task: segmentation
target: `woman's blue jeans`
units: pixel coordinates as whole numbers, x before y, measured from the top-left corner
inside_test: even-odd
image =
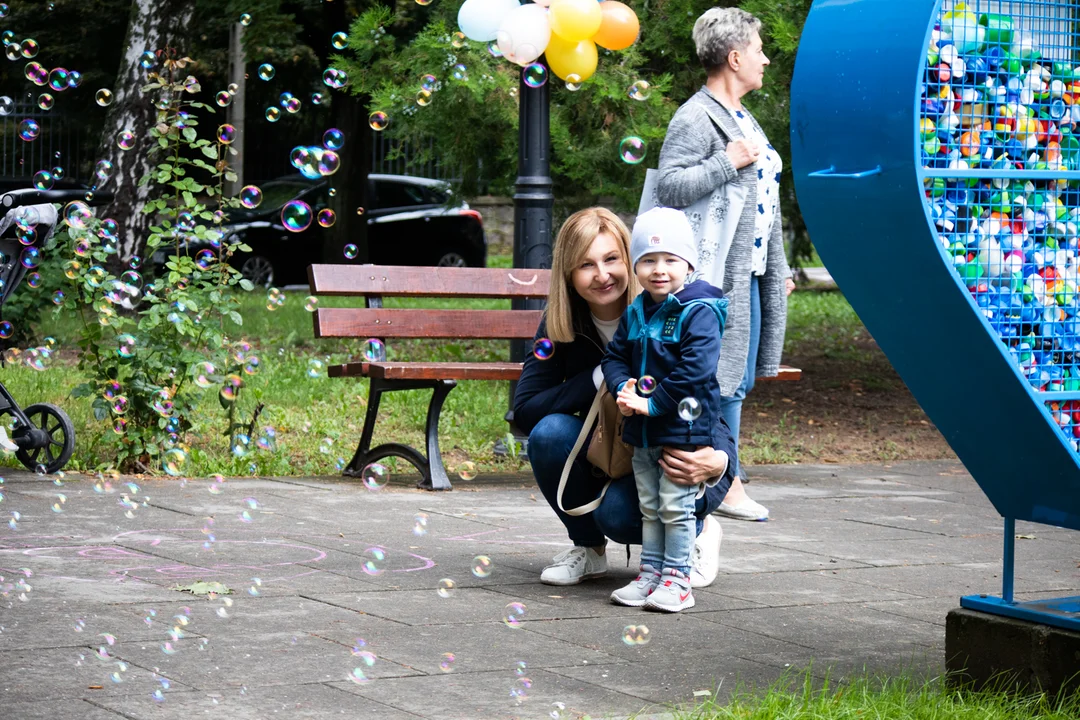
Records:
[[[761,331],[761,310],[759,278],[752,275],[750,287],[750,332],[749,349],[746,366],[741,384],[730,397],[726,396],[721,397],[719,409],[732,434],[737,451],[739,447],[741,416],[743,401],[755,384],[757,362]],[[733,470],[733,475],[742,478],[741,470],[738,459],[740,453],[736,452]]]
[[[533,429],[529,436],[528,454],[536,481],[543,495],[567,530],[571,541],[575,546],[598,547],[605,545],[608,538],[620,544],[641,544],[643,526],[635,480],[632,474],[613,480],[598,508],[593,512],[578,516],[568,515],[558,508],[557,493],[563,467],[583,425],[583,419],[576,416],[561,414],[552,414],[543,418]],[[570,470],[563,504],[572,508],[586,503],[595,498],[595,494],[575,492],[575,488],[594,488],[598,484],[593,475],[593,468],[585,458],[583,447]],[[716,508],[706,505],[706,495],[695,502],[696,533],[701,533],[704,517]]]

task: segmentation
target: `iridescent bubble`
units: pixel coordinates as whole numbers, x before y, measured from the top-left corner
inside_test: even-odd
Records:
[[[318,307],[319,299],[315,296],[308,296],[305,298],[304,309],[309,312],[315,312]]]
[[[76,88],[82,85],[83,78],[82,74],[76,70],[69,70],[68,75],[67,88]]]
[[[465,481],[472,481],[477,475],[476,466],[474,462],[470,461],[465,461],[458,465],[455,471],[459,478]]]
[[[268,81],[274,78],[276,71],[272,65],[268,63],[259,65],[257,73],[259,78],[264,81]]]
[[[5,54],[8,59],[13,61],[19,59],[21,55],[21,43],[17,42],[8,42],[5,47]]]
[[[122,150],[127,151],[133,148],[135,143],[135,134],[130,130],[123,130],[118,133],[116,140],[117,146]]]
[[[629,98],[638,101],[646,101],[651,94],[650,84],[644,80],[637,80],[630,85],[627,92]]]
[[[265,114],[266,119],[270,122],[276,122],[279,120],[281,113],[280,109],[272,106],[267,108]]]
[[[192,373],[194,384],[198,387],[204,389],[211,387],[215,381],[213,377],[216,372],[215,366],[209,362],[205,361],[196,364],[193,368]]]
[[[132,358],[136,353],[137,340],[133,335],[125,333],[117,336],[117,354],[122,358]]]
[[[455,48],[461,48],[466,45],[467,37],[463,32],[458,31],[453,33],[451,37],[451,45]]]
[[[294,114],[298,112],[301,108],[301,102],[298,98],[292,97],[285,103],[284,107],[289,114]]]
[[[66,495],[62,494],[57,494],[56,499],[52,506],[52,511],[57,514],[64,512],[64,505],[66,502]]]
[[[324,132],[323,139],[323,144],[326,149],[331,150],[339,150],[343,147],[345,140],[345,135],[340,129],[334,128],[330,128]]]
[[[312,209],[307,203],[301,200],[292,200],[284,205],[281,211],[281,218],[283,226],[290,232],[302,232],[308,228],[311,224],[313,217]]]
[[[50,72],[43,67],[40,63],[34,62],[29,62],[24,68],[24,75],[29,81],[38,86],[42,86],[49,82]],[[65,70],[63,73],[63,82],[59,88],[54,87],[54,89],[60,90],[67,87],[67,74]],[[62,69],[58,69],[53,71],[55,73]]]
[[[11,322],[6,320],[4,321],[0,321],[0,338],[6,339],[10,338],[13,334],[13,326]]]
[[[239,375],[234,373],[225,377],[219,393],[221,399],[227,403],[234,402],[238,396],[239,390],[243,384],[243,380]]]
[[[453,66],[452,75],[454,79],[463,82],[468,80],[468,75],[466,65],[459,63]]]
[[[646,155],[646,144],[644,140],[636,136],[627,136],[620,141],[619,150],[620,157],[626,164],[636,165],[643,161]]]
[[[346,72],[335,68],[327,68],[323,74],[323,81],[325,85],[335,89],[340,89],[347,83],[348,77]]]
[[[527,608],[525,604],[520,602],[513,602],[506,605],[503,614],[503,620],[504,624],[513,629],[520,628],[525,616]]]
[[[41,190],[50,190],[54,185],[54,177],[49,171],[41,170],[35,173],[33,177],[33,184],[36,189]]]
[[[140,56],[139,63],[142,68],[148,70],[157,66],[158,62],[156,53],[150,51],[146,51]]]
[[[539,360],[549,360],[553,355],[555,347],[554,342],[547,338],[539,338],[534,342],[533,355]]]
[[[261,366],[261,360],[256,356],[249,356],[243,367],[244,374],[253,375],[257,374]],[[278,305],[283,304],[285,298],[282,296],[281,301]]]
[[[23,250],[21,258],[21,263],[25,268],[30,269],[36,268],[40,264],[41,258],[39,249],[35,247],[28,247]]]
[[[571,73],[566,76],[565,88],[571,92],[577,92],[581,87],[581,80],[580,76],[574,73]]]
[[[439,666],[442,672],[450,672],[455,661],[455,654],[447,652],[442,654]]]
[[[489,556],[479,555],[473,558],[472,567],[472,574],[476,577],[481,578],[485,578],[491,575],[493,568],[493,564]]]
[[[222,107],[226,107],[231,104],[233,96],[227,91],[219,91],[215,96],[215,101],[218,106]]]
[[[250,438],[247,434],[239,433],[234,436],[231,448],[232,454],[236,457],[244,457],[248,454],[251,442]]]
[[[21,53],[23,57],[28,59],[31,58],[36,57],[39,51],[39,45],[35,39],[29,38],[23,40],[21,46]]]
[[[307,375],[312,378],[317,378],[322,376],[325,369],[325,364],[320,360],[316,358],[311,358],[308,362]]]
[[[344,32],[337,32],[332,35],[331,41],[333,48],[340,50],[345,48],[348,44],[348,35]]]
[[[237,136],[237,130],[232,124],[221,124],[217,130],[217,138],[220,143],[226,145],[232,144],[235,140]]]
[[[163,468],[167,474],[174,476],[178,476],[182,474],[188,458],[186,452],[180,448],[172,448],[163,453],[162,460]]]
[[[166,418],[170,416],[173,408],[172,392],[167,388],[161,388],[152,395],[152,400],[151,405],[158,415]]]
[[[519,677],[512,685],[510,695],[519,705],[528,698],[528,690],[531,689],[532,682],[529,678],[523,677]]]
[[[324,94],[317,92],[311,94],[311,102],[315,105],[321,105],[325,99]]]
[[[356,216],[360,216],[364,215],[365,211],[366,210],[362,207],[357,207],[356,212]]]
[[[622,639],[625,644],[629,646],[638,646],[648,644],[650,639],[648,626],[643,625],[628,625],[623,628]]]
[[[19,128],[19,138],[27,142],[35,140],[40,135],[40,125],[33,119],[28,118],[21,121]]]
[[[524,660],[520,660],[515,662],[514,671],[515,676],[520,677],[525,677],[527,669],[527,664]]]
[[[9,5],[6,3],[0,3],[0,18],[6,18],[9,14]]]
[[[27,275],[26,281],[28,285],[32,288],[39,288],[42,280],[40,273],[36,272],[32,272]]]
[[[657,381],[652,376],[646,375],[640,378],[637,383],[637,389],[640,395],[647,395],[652,393],[656,389]]]
[[[431,92],[435,91],[437,84],[437,79],[435,75],[429,73],[421,76],[421,89]]]
[[[123,417],[119,417],[114,420],[113,425],[113,432],[119,435],[123,435],[126,431],[127,424],[127,420]]]
[[[522,74],[524,82],[528,87],[535,88],[540,87],[546,83],[548,79],[548,72],[546,67],[540,63],[531,63],[523,69]]]
[[[115,168],[114,164],[110,161],[106,159],[101,159],[95,164],[94,175],[98,183],[99,188],[105,185],[112,176],[114,172]]]
[[[384,111],[374,111],[369,116],[369,126],[374,130],[380,132],[385,130],[389,124],[390,120],[389,116]]]
[[[41,79],[47,81],[49,87],[58,92],[62,92],[71,87],[72,76],[70,72],[64,68],[58,67],[48,72],[47,76],[43,76]],[[40,85],[45,83],[39,82],[35,83]]]
[[[386,551],[380,547],[370,547],[364,551],[363,556],[364,560],[361,566],[362,571],[367,575],[376,576],[382,573],[385,569]]]
[[[381,362],[386,360],[386,352],[385,345],[379,338],[370,338],[365,341],[363,354],[366,360],[370,362]]]
[[[693,397],[688,397],[681,400],[677,407],[677,413],[680,418],[687,422],[692,422],[700,417],[702,410],[700,401]]]
[[[65,293],[61,290],[56,290],[52,296],[52,300],[54,304],[59,306],[63,304],[65,297]]]
[[[416,513],[414,517],[414,525],[412,533],[416,536],[422,536],[426,535],[428,531],[427,528],[429,517],[426,513]]]
[[[89,206],[83,201],[76,200],[68,203],[65,207],[63,212],[64,222],[69,227],[78,230],[86,229],[92,216],[92,212]]]
[[[240,24],[246,27],[250,25],[252,21],[252,16],[248,13],[244,13],[240,15],[239,20]]]
[[[95,94],[95,100],[98,105],[104,107],[110,105],[113,101],[114,97],[112,91],[106,88],[100,88]]]
[[[15,104],[12,98],[8,96],[0,96],[0,116],[7,116],[14,112]]]
[[[432,92],[426,89],[422,89],[417,92],[416,97],[416,101],[417,105],[423,106],[427,106],[431,102]]]
[[[318,212],[317,221],[320,226],[326,228],[332,227],[336,221],[336,215],[332,209],[328,208],[324,208]]]
[[[253,185],[249,185],[242,188],[240,195],[240,200],[243,207],[250,209],[257,208],[261,203],[263,199],[263,193],[259,187]]]
[[[50,110],[54,105],[55,101],[53,96],[49,93],[42,93],[38,98],[37,103],[40,108],[44,110]]]
[[[262,583],[261,579],[257,578],[251,578],[252,585],[249,587],[248,594],[254,597],[260,596],[260,590]]]
[[[318,161],[316,168],[319,175],[324,177],[332,175],[336,173],[340,167],[340,156],[335,151],[331,150],[320,151],[322,150],[317,148],[320,152],[315,153]]]
[[[493,41],[488,42],[487,47],[488,53],[494,58],[499,58],[503,57],[502,51],[498,48],[498,44],[496,40],[491,40]]]
[[[387,467],[379,463],[371,463],[364,467],[361,474],[363,484],[369,491],[378,491],[385,487],[389,481],[390,477],[390,472]]]
[[[209,269],[214,263],[216,258],[214,251],[208,248],[199,251],[196,256],[195,261],[196,264],[200,269],[205,270]]]
[[[439,597],[446,599],[451,596],[457,584],[451,579],[447,578],[443,578],[439,582],[437,590]]]
[[[128,400],[124,395],[117,395],[111,399],[111,408],[114,414],[118,415],[122,415],[126,413],[129,405]]]
[[[345,258],[350,259],[355,259],[358,255],[358,247],[354,244],[349,243],[345,245],[343,249],[343,254]]]

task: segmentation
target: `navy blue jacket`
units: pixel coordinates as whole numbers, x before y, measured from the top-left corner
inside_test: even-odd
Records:
[[[728,430],[721,418],[719,385],[716,376],[728,301],[720,289],[700,279],[688,282],[678,293],[669,295],[662,303],[656,303],[643,291],[624,313],[602,363],[606,383],[613,396],[631,378],[638,380],[637,394],[648,397],[650,416],[634,414],[624,420],[623,441],[637,447],[664,445],[706,445],[723,449],[728,444],[721,433]],[[694,398],[700,403],[701,415],[695,419],[683,419],[677,410],[683,398]],[[641,385],[641,377],[650,376],[656,381],[655,389],[646,395]]]

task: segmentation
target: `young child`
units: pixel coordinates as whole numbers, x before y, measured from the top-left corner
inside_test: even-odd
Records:
[[[625,418],[623,440],[635,447],[633,463],[643,527],[640,574],[633,582],[611,594],[613,604],[673,612],[695,606],[689,577],[696,529],[695,502],[700,488],[675,484],[665,476],[659,465],[664,445],[693,450],[700,446],[730,447],[726,439],[717,437],[727,426],[718,421],[720,394],[716,373],[728,302],[721,290],[701,279],[687,279],[699,259],[693,233],[685,214],[672,208],[655,208],[637,217],[632,233],[631,264],[643,290],[624,313],[602,363],[604,378]]]

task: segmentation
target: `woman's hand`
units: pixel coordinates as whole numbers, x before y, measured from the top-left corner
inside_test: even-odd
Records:
[[[728,461],[727,454],[722,451],[717,451],[709,446],[702,446],[693,451],[683,450],[665,447],[659,463],[665,474],[671,481],[677,484],[690,486],[699,484],[722,474],[726,470]]]
[[[792,278],[785,278],[785,284],[786,296],[790,296],[796,287],[794,282]]]
[[[745,138],[741,138],[731,141],[726,147],[726,152],[730,160],[736,169],[740,169],[757,161],[760,151],[759,146],[751,140]]]

